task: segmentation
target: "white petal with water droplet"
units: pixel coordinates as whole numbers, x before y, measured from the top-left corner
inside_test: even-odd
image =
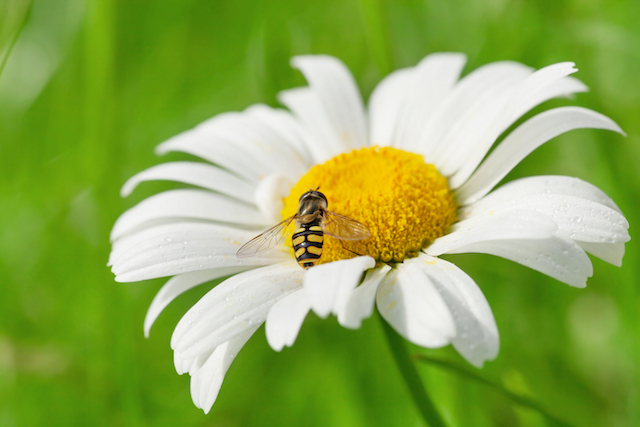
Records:
[[[115,242],[109,261],[117,281],[127,282],[167,276],[218,267],[267,265],[290,259],[290,255],[283,246],[253,257],[240,259],[236,257],[237,250],[245,243],[255,236],[255,232],[242,230],[213,224],[180,222],[150,228]]]
[[[545,215],[529,210],[510,211],[506,209],[498,210],[486,211],[465,219],[453,225],[450,232],[446,235],[438,238],[424,250],[428,254],[436,256],[446,253],[459,253],[460,248],[474,243],[492,240],[525,239],[543,239],[552,237],[557,228],[557,224]]]
[[[577,197],[595,202],[603,205],[622,213],[616,204],[601,190],[593,185],[578,178],[563,176],[558,176],[548,175],[546,176],[537,176],[522,178],[509,182],[501,186],[472,204],[473,209],[491,208],[511,199],[535,195],[564,195]]]
[[[176,327],[171,340],[171,347],[184,358],[194,357],[213,349],[242,332],[260,325],[264,322],[271,307],[280,299],[302,287],[302,276],[304,272],[294,260],[240,273],[226,280],[211,290],[184,315]]]
[[[206,220],[231,224],[236,224],[255,227],[266,227],[270,224],[256,208],[241,202],[208,191],[191,189],[181,189],[168,191],[154,195],[144,200],[121,215],[114,225],[111,234],[111,239],[115,240],[126,234],[155,221],[165,219],[187,219]]]
[[[162,311],[176,298],[183,293],[199,285],[219,278],[246,270],[249,267],[237,266],[231,267],[222,267],[199,271],[195,271],[174,276],[162,287],[155,296],[147,312],[144,322],[144,329],[145,337],[149,337],[149,332],[153,324]]]
[[[506,212],[510,210],[532,210],[543,214],[554,220],[558,226],[558,232],[561,236],[575,240],[600,243],[610,243],[625,242],[629,240],[628,230],[629,224],[623,215],[608,207],[592,201],[568,195],[557,195],[544,194],[540,195],[517,196],[511,199],[502,201],[498,204],[491,204],[489,209],[488,204],[472,205],[461,209],[461,218],[472,218],[477,215],[487,215],[491,211]]]
[[[593,268],[587,255],[575,242],[556,234],[558,228],[556,222],[546,215],[534,211],[520,210],[504,210],[493,214],[489,212],[464,220],[457,224],[457,230],[438,239],[423,251],[434,256],[446,253],[484,253],[499,256],[519,263],[575,287],[585,287],[587,278],[593,274]]]

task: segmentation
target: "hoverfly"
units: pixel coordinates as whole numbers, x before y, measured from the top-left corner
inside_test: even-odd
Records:
[[[295,230],[292,236],[292,245],[296,259],[300,266],[307,269],[318,264],[323,251],[324,234],[340,240],[344,248],[343,240],[361,240],[370,237],[371,233],[367,226],[355,220],[331,211],[327,210],[328,202],[326,196],[318,191],[319,187],[315,190],[310,190],[301,195],[298,209],[296,214],[288,218],[249,241],[240,248],[236,255],[240,258],[248,257],[271,249],[281,242],[287,229],[291,222],[295,220]]]

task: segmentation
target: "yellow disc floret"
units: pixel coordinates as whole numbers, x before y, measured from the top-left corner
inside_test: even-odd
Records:
[[[356,220],[366,225],[371,230],[371,237],[365,240],[353,241],[342,241],[332,238],[325,239],[321,263],[354,257],[354,253],[371,256],[378,261],[388,262],[402,262],[405,258],[414,256],[436,238],[444,235],[448,227],[455,222],[457,205],[444,177],[440,175],[434,166],[425,162],[422,156],[388,147],[370,147],[337,156],[323,164],[314,166],[293,188],[285,203],[282,216],[286,218],[296,213],[300,196],[308,190],[318,188],[327,197],[329,210]]]

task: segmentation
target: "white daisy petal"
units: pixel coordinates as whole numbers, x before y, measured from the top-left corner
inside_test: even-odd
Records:
[[[264,322],[271,307],[280,299],[302,287],[302,278],[304,271],[293,261],[281,263],[240,273],[219,284],[208,293],[189,310],[178,323],[171,339],[171,347],[184,358],[193,357],[217,347],[242,332],[260,325]]]
[[[559,227],[565,231],[565,236],[572,236],[575,230],[582,233],[572,237],[583,250],[616,266],[620,266],[624,252],[624,241],[628,240],[628,223],[617,206],[606,194],[596,187],[577,178],[561,176],[537,176],[517,180],[507,183],[478,201],[460,210],[460,218],[464,219],[484,211],[493,211],[496,207],[515,206],[521,203],[542,212],[538,207],[546,207],[545,213],[553,218],[559,217]],[[563,201],[566,197],[584,207],[579,210],[563,207]],[[545,197],[555,200],[557,204],[544,203],[539,206],[534,200]],[[609,225],[591,230],[588,225],[589,220],[602,224],[609,224],[612,228],[608,229]],[[606,243],[606,237],[613,241],[619,243]],[[600,235],[594,232],[601,228]],[[586,238],[584,232],[588,233]]]
[[[281,299],[272,306],[267,315],[265,329],[267,340],[272,349],[276,351],[281,351],[285,346],[292,347],[303,323],[311,307],[305,289],[303,288],[288,295]]]
[[[377,289],[381,281],[392,268],[385,264],[383,267],[369,270],[366,274],[363,282],[352,291],[346,304],[338,308],[337,317],[340,324],[346,328],[355,329],[360,328],[363,320],[370,317],[373,311]]]
[[[184,374],[185,372],[189,372],[189,367],[193,359],[187,360],[184,359],[180,357],[174,352],[174,357],[173,359],[175,368],[177,373],[180,375]]]
[[[275,172],[271,167],[255,160],[243,147],[226,140],[214,140],[209,136],[200,131],[196,128],[182,133],[172,138],[157,146],[155,152],[159,155],[163,155],[169,152],[182,152],[194,155],[220,166],[251,182],[255,182],[259,181],[261,177],[269,174]]]
[[[216,247],[212,248],[212,253],[219,253],[224,254],[231,253],[235,248],[239,248],[245,240],[256,233],[226,226],[202,222],[182,222],[163,223],[156,226],[147,228],[123,237],[114,241],[107,265],[112,266],[120,264],[130,257],[139,255],[148,250],[160,245],[158,238],[163,238],[166,243],[184,242],[184,240],[175,240],[179,237],[194,238],[205,237],[217,238],[221,241]]]
[[[415,67],[415,71],[411,86],[404,93],[404,102],[395,108],[400,108],[398,120],[395,146],[401,149],[410,149],[415,142],[420,136],[426,122],[443,103],[454,87],[466,62],[466,56],[458,53],[436,53],[426,57]]]
[[[452,341],[456,335],[455,324],[449,308],[434,285],[421,269],[413,263],[402,263],[388,273],[382,280],[376,296],[376,304],[380,313],[389,324],[401,335],[413,343],[424,347],[433,348],[444,346]]]
[[[178,354],[174,352],[174,364],[176,371],[179,375],[183,375],[184,373],[188,373],[193,376],[204,364],[209,358],[214,350],[201,354],[195,357],[187,358],[183,358]]]
[[[117,239],[141,226],[159,219],[172,218],[178,218],[214,221],[218,222],[266,228],[269,224],[256,208],[249,205],[209,191],[192,189],[182,189],[180,190],[172,190],[157,194],[144,200],[121,215],[115,223],[111,233],[111,240]]]
[[[362,256],[350,259],[342,260],[320,265],[308,270],[304,277],[304,286],[312,308],[317,315],[322,318],[327,317],[330,313],[337,314],[341,307],[347,304],[352,290],[358,285],[362,277],[364,271],[375,266],[375,261],[370,256]]]
[[[480,368],[486,360],[492,360],[497,356],[499,345],[498,331],[493,314],[485,297],[474,281],[465,273],[453,264],[441,259],[422,254],[410,261],[418,266],[430,279],[450,309],[456,326],[456,335],[452,342],[457,351],[471,363]]]
[[[615,266],[620,267],[622,266],[622,261],[625,251],[624,243],[601,243],[577,241],[575,242],[585,251],[596,257],[597,257]]]
[[[284,136],[269,124],[258,118],[249,108],[246,112],[238,113],[227,113],[218,115],[208,122],[198,126],[197,130],[208,137],[213,145],[219,142],[229,142],[242,148],[244,152],[258,164],[264,164],[267,171],[283,173],[291,179],[297,179],[307,171],[303,159],[294,147],[288,143],[289,139]]]
[[[406,96],[406,92],[413,86],[416,75],[415,67],[393,71],[379,83],[371,94],[368,104],[370,132],[372,145],[385,146],[390,146],[394,145],[395,139],[394,138],[398,123],[398,118],[401,106]]]
[[[449,147],[447,157],[443,159],[442,169],[448,173],[456,171],[450,179],[451,188],[456,188],[466,181],[484,157],[499,136],[505,131],[519,118],[528,111],[540,103],[553,97],[562,96],[578,91],[583,91],[587,88],[577,80],[565,77],[577,70],[572,62],[566,62],[549,66],[535,72],[514,86],[490,100],[484,107],[487,114],[486,119],[469,122],[457,139]],[[464,152],[466,156],[460,156],[459,152]]]
[[[295,116],[300,122],[304,133],[309,141],[309,145],[315,164],[322,163],[343,152],[347,149],[345,145],[338,137],[332,129],[329,118],[323,108],[317,94],[307,87],[286,90],[278,93],[278,100],[292,111]]]
[[[583,83],[576,79],[568,76],[578,71],[573,62],[567,61],[564,62],[552,64],[537,70],[523,82],[514,95],[513,104],[515,109],[510,112],[513,117],[518,117],[524,114],[532,108],[547,100],[561,96],[567,96],[575,93],[588,91],[588,88]]]
[[[428,254],[435,256],[443,254],[468,253],[484,253],[499,256],[521,264],[575,287],[586,287],[586,281],[593,273],[592,265],[588,257],[578,245],[569,239],[556,234],[558,227],[556,222],[547,215],[530,210],[496,210],[495,214],[490,212],[461,221],[454,226],[456,230],[438,239],[423,251]]]
[[[164,309],[177,297],[183,293],[199,285],[215,279],[240,272],[245,270],[249,267],[239,266],[234,266],[230,267],[222,267],[205,270],[195,271],[174,276],[160,289],[154,298],[147,312],[144,322],[144,335],[148,338],[150,329],[157,318]]]
[[[163,225],[150,228],[130,237],[116,242],[112,251],[110,262],[117,281],[128,282],[160,277],[219,267],[267,265],[291,258],[284,248],[277,249],[252,257],[239,259],[235,255],[240,246],[255,236],[255,232],[250,232],[213,224],[181,222],[183,223]]]
[[[538,176],[522,178],[506,183],[471,205],[471,209],[475,210],[486,209],[491,209],[491,207],[500,205],[515,198],[544,194],[553,195],[564,195],[577,197],[595,202],[608,207],[620,213],[623,213],[614,202],[604,192],[593,185],[578,178],[563,176]]]
[[[281,213],[284,207],[284,199],[291,193],[292,182],[282,174],[271,174],[262,180],[255,191],[255,201],[263,217],[268,221],[275,224],[282,220]]]
[[[547,216],[531,210],[497,211],[492,210],[488,212],[483,212],[461,221],[452,226],[450,233],[437,239],[423,251],[434,256],[446,253],[459,253],[460,248],[474,243],[492,240],[523,239],[544,239],[552,237],[557,229],[557,224]]]
[[[430,117],[441,105],[454,86],[466,61],[465,55],[454,53],[436,53],[428,56],[416,67],[394,71],[378,84],[371,96],[369,107],[372,145],[393,146],[400,148],[410,148],[420,136],[425,123]]]
[[[299,156],[301,162],[307,165],[313,165],[313,160],[308,142],[305,139],[299,124],[288,111],[281,109],[277,109],[261,104],[256,104],[246,109],[245,113],[255,119],[263,126],[270,128],[277,136],[283,142],[294,148],[295,156]]]
[[[447,252],[451,254],[458,253],[483,253],[498,256],[521,264],[575,287],[582,288],[586,286],[586,280],[593,275],[592,265],[587,255],[574,241],[558,236],[552,236],[544,239],[512,239],[479,241],[455,248]]]
[[[534,210],[544,214],[553,219],[558,226],[558,234],[564,237],[585,242],[608,243],[625,242],[629,240],[628,229],[629,225],[624,216],[611,208],[592,201],[573,196],[541,194],[543,195],[516,196],[499,204],[492,204],[490,208],[479,208],[473,205],[463,209],[461,217],[472,217],[476,215],[481,215],[485,211],[489,210],[507,211],[511,209],[526,210]]]
[[[145,181],[162,180],[175,181],[193,185],[218,192],[239,199],[248,203],[254,203],[253,194],[256,188],[244,180],[222,169],[203,163],[183,161],[184,162],[171,162],[158,165],[145,170],[135,175],[126,182],[122,188],[121,193],[122,198],[128,196],[140,183]]]
[[[241,349],[256,331],[259,327],[253,327],[239,334],[232,339],[222,344],[215,349],[200,369],[192,375],[190,387],[191,391],[192,399],[196,407],[204,410],[205,414],[209,413],[217,397],[227,371]]]
[[[311,89],[316,93],[338,139],[348,148],[359,148],[369,145],[365,112],[363,103],[356,83],[351,73],[343,63],[334,57],[323,55],[307,55],[294,57],[291,62],[293,66],[301,71],[309,83]]]
[[[279,132],[244,111],[243,113],[224,113],[207,120],[193,129],[183,133],[165,142],[157,147],[156,151],[161,154],[171,151],[181,151],[196,155],[228,169],[237,174],[251,180],[258,180],[263,176],[277,172],[284,173],[292,179],[297,179],[305,170],[304,160]]]
[[[507,136],[502,142],[487,158],[466,183],[456,191],[456,196],[460,204],[467,204],[477,200],[488,192],[515,166],[530,153],[544,143],[555,137],[572,129],[587,128],[606,129],[622,133],[621,129],[610,119],[600,114],[590,110],[578,107],[562,107],[538,114],[521,125]]]
[[[493,119],[491,111],[487,109],[487,104],[531,74],[532,70],[528,67],[518,63],[505,61],[489,64],[481,67],[467,75],[458,83],[439,109],[432,115],[430,120],[426,123],[421,135],[411,147],[406,147],[407,149],[424,155],[427,162],[434,164],[440,171],[443,155],[447,153],[448,147],[444,141],[460,140],[459,136],[468,131],[464,126],[471,120],[480,123]]]

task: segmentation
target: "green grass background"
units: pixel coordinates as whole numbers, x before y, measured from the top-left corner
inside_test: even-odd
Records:
[[[296,54],[325,53],[337,56],[350,66],[366,98],[381,78],[395,68],[414,65],[429,52],[460,51],[470,56],[465,72],[492,61],[510,59],[538,68],[559,61],[574,60],[591,91],[572,101],[553,101],[545,106],[574,104],[592,108],[616,120],[629,136],[594,130],[576,130],[553,140],[526,159],[506,179],[539,174],[575,175],[599,186],[615,199],[630,221],[632,237],[640,218],[638,207],[640,164],[640,4],[637,0],[444,1],[428,0],[239,1],[45,0],[0,0],[0,61],[13,47],[0,77],[0,426],[77,425],[116,426],[144,425],[287,426],[415,426],[421,423],[392,359],[378,320],[369,318],[358,332],[341,328],[334,319],[322,321],[310,314],[294,347],[277,354],[269,348],[261,329],[242,351],[229,372],[212,412],[206,416],[191,403],[187,376],[176,375],[168,342],[177,320],[207,289],[200,287],[180,297],[162,314],[147,340],[143,338],[142,323],[147,307],[163,280],[118,285],[105,264],[109,251],[108,233],[119,213],[168,184],[146,183],[126,200],[119,199],[119,187],[135,172],[179,155],[158,159],[153,153],[154,145],[218,113],[239,110],[258,102],[276,105],[277,91],[305,83],[300,74],[288,67],[289,58]],[[640,426],[638,240],[633,239],[620,269],[594,259],[595,273],[584,290],[572,288],[508,261],[480,255],[451,256],[478,282],[494,310],[501,336],[500,355],[481,370],[475,370],[450,348],[416,351],[451,361],[520,394],[533,398],[553,414],[575,426]],[[419,369],[441,412],[451,426],[550,426],[538,412],[520,407],[498,393],[460,375],[426,364]]]

